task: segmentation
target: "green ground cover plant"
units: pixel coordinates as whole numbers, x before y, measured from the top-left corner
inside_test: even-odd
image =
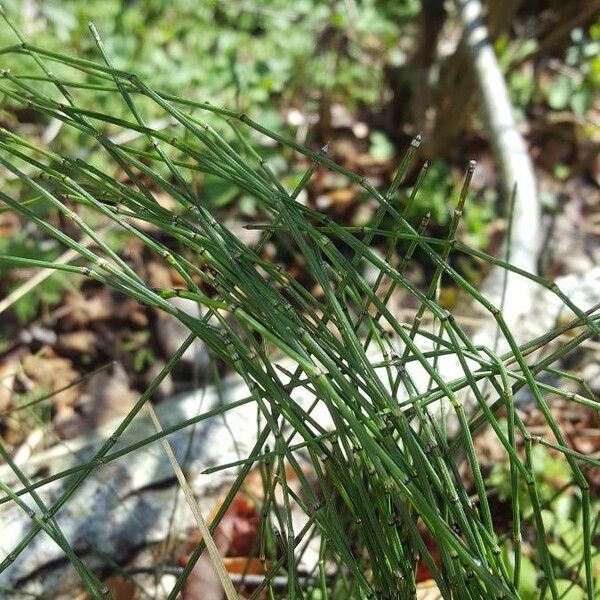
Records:
[[[99,59],[77,58],[30,43],[15,28],[16,42],[0,50],[4,66],[0,89],[6,101],[62,123],[63,130],[75,132],[85,152],[59,152],[6,126],[0,130],[0,165],[14,177],[0,192],[1,209],[12,210],[78,256],[71,264],[55,264],[51,258],[19,254],[17,248],[0,253],[0,267],[53,268],[69,278],[90,279],[174,316],[189,328],[190,336],[91,461],[64,474],[67,488],[50,506],[35,493],[45,480],[31,482],[1,445],[0,451],[21,482],[20,490],[0,482],[4,502],[16,502],[32,519],[31,531],[0,564],[0,572],[13,563],[37,535],[49,535],[63,550],[94,599],[107,595],[99,576],[80,559],[61,532],[56,516],[95,468],[132,450],[110,452],[164,377],[196,336],[205,343],[214,359],[243,377],[261,420],[254,451],[237,464],[217,467],[239,469],[236,481],[210,527],[213,532],[253,465],[261,467],[266,489],[260,547],[271,565],[252,597],[277,595],[270,584],[276,575],[288,577],[286,598],[415,598],[417,561],[426,564],[443,598],[520,598],[537,591],[545,598],[594,598],[598,587],[598,502],[591,498],[586,469],[600,462],[570,448],[548,405],[554,396],[598,410],[598,401],[543,379],[557,364],[600,330],[596,309],[584,313],[552,283],[457,241],[456,233],[467,198],[474,165],[468,165],[445,239],[426,236],[425,225],[406,220],[426,176],[425,168],[401,206],[393,202],[420,141],[410,144],[389,189],[383,190],[327,158],[326,149],[311,151],[239,111],[155,87],[133,72],[116,67],[94,26],[90,27]],[[466,255],[525,277],[554,292],[574,316],[569,323],[519,346],[499,310],[450,264],[451,252]],[[296,200],[317,169],[329,170],[360,186],[379,207],[367,227],[346,226]],[[254,198],[263,220],[260,242],[250,248],[212,215],[192,185],[198,175],[221,179]],[[549,498],[539,477],[540,449],[551,450],[562,466],[566,485],[560,493],[574,503],[569,515],[581,531],[576,556],[566,556],[551,542],[546,509],[557,498]],[[441,277],[448,278],[492,316],[509,349],[499,354],[491,347],[478,346],[437,298]],[[186,285],[168,289],[152,288],[97,230],[106,223],[131,235],[173,268]],[[484,427],[492,430],[506,453],[503,492],[512,505],[509,531],[500,531],[490,507],[490,491],[501,483],[482,474],[473,438]],[[285,187],[261,154],[256,135],[269,137],[281,153],[298,153],[309,165],[294,187]],[[551,440],[531,435],[515,408],[514,393],[527,387],[553,434]],[[291,276],[285,264],[271,262],[261,251],[270,239],[278,239],[302,259],[308,286]],[[308,589],[297,572],[302,548],[314,535],[320,540],[321,560]],[[389,305],[394,288],[404,289],[420,306],[412,323],[398,320]],[[424,292],[406,276],[406,268],[417,250],[430,263],[432,275]],[[168,597],[176,598],[205,547],[200,542]],[[202,305],[205,317],[194,318],[168,301],[177,295]],[[449,381],[439,373],[438,359],[454,355],[461,372]],[[42,215],[49,206],[60,213],[76,233],[60,230]],[[294,402],[290,392],[297,387],[308,389],[315,401],[307,409]],[[409,365],[419,363],[430,379],[423,390],[413,381]],[[295,532],[291,519],[292,504],[309,516],[307,527]],[[287,355],[297,366],[294,372],[282,373],[273,366],[274,356]],[[439,402],[453,415],[454,433],[435,417]],[[336,426],[326,430],[311,414],[324,406]],[[309,456],[318,486],[307,480],[297,453]],[[374,284],[368,284],[359,268],[366,261],[379,273]],[[287,483],[289,467],[301,482],[302,496]],[[168,117],[168,127],[150,127],[148,115]],[[542,355],[539,351],[567,332],[569,340]],[[169,209],[156,200],[160,191],[176,201]],[[383,256],[373,251],[373,243],[382,239],[389,251]],[[463,477],[456,466],[463,455],[470,477]],[[425,541],[426,533],[436,540],[437,557]],[[38,506],[33,510],[21,499],[29,493]],[[166,431],[143,441],[145,445],[167,437]],[[425,314],[435,319],[433,329],[422,325]],[[522,555],[524,536],[532,555]],[[137,133],[121,142],[119,132]]]

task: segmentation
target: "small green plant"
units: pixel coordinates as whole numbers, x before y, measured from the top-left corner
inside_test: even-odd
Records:
[[[581,585],[584,560],[584,543],[582,537],[582,517],[580,497],[570,488],[571,474],[569,467],[547,448],[536,445],[532,450],[532,456],[544,523],[546,528],[549,551],[556,565],[557,585],[561,598],[568,598],[572,600],[583,600],[587,597],[585,589]],[[523,573],[519,589],[520,597],[526,600],[534,600],[540,597],[540,567],[534,563],[535,558],[529,549],[522,558],[522,567]],[[513,491],[510,485],[510,464],[507,462],[494,464],[488,479],[489,484],[497,491],[500,500],[507,502],[511,501]],[[529,499],[526,482],[522,481],[518,489],[518,496],[524,523],[531,522],[535,510]],[[600,515],[600,504],[596,498],[592,501],[591,512],[596,515]],[[595,589],[600,589],[600,573],[595,571]],[[600,557],[596,547],[593,551],[594,562],[598,563]]]
[[[40,283],[33,289],[14,302],[12,308],[21,323],[27,323],[38,314],[40,306],[51,307],[60,301],[62,294],[68,285],[64,278],[59,274],[55,274]],[[10,238],[0,238],[0,255],[11,255],[26,258],[38,258],[51,263],[58,255],[58,246],[52,242],[50,246],[39,238],[31,238],[25,232],[21,232]],[[0,279],[5,285],[4,289],[7,294],[21,285],[23,279],[17,277],[17,273],[7,265],[0,264]]]
[[[204,342],[217,363],[237,372],[247,385],[247,399],[256,406],[258,429],[254,450],[240,461],[211,469],[238,469],[235,482],[210,526],[216,527],[254,464],[259,466],[266,479],[261,545],[266,565],[263,582],[252,594],[255,599],[265,590],[274,598],[273,577],[287,577],[286,597],[415,598],[417,563],[426,564],[443,598],[518,598],[526,570],[531,563],[549,598],[558,600],[563,592],[561,572],[563,561],[549,544],[535,445],[552,446],[570,474],[568,487],[579,497],[582,551],[577,583],[591,600],[595,593],[593,543],[597,530],[585,469],[599,461],[571,450],[548,405],[549,394],[598,409],[596,400],[544,382],[544,372],[600,330],[599,314],[580,311],[562,291],[543,279],[459,242],[456,236],[474,166],[467,169],[444,240],[430,237],[407,217],[424,180],[421,176],[403,205],[393,202],[418,146],[418,139],[410,145],[389,188],[380,191],[367,179],[290,140],[240,112],[150,86],[141,77],[113,65],[110,52],[92,27],[101,63],[34,45],[22,38],[0,52],[5,65],[0,90],[13,105],[28,107],[43,119],[56,119],[84,140],[85,156],[58,152],[7,128],[0,129],[0,166],[23,184],[15,193],[0,190],[0,201],[50,238],[75,251],[79,257],[70,264],[56,264],[44,258],[1,253],[0,265],[53,268],[69,276],[93,280],[179,319],[191,334],[95,455],[64,476],[64,491],[48,506],[35,491],[45,480],[30,481],[0,443],[0,450],[23,487],[15,488],[0,481],[1,503],[13,502],[32,518],[31,531],[0,561],[0,579],[42,531],[59,545],[94,599],[107,594],[97,574],[78,557],[56,518],[60,510],[102,463],[128,455],[115,444],[196,336]],[[573,314],[572,322],[519,346],[499,310],[450,265],[451,252],[495,264],[550,289]],[[345,226],[296,200],[318,168],[331,170],[359,187],[379,206],[368,227]],[[206,175],[228,183],[253,200],[263,220],[259,242],[250,248],[213,216],[209,200],[196,193],[195,178]],[[509,466],[512,537],[508,541],[496,526],[473,438],[482,426],[490,427],[505,452]],[[442,276],[450,279],[493,317],[508,349],[499,356],[492,348],[477,346],[453,316],[435,300]],[[176,272],[182,284],[172,288],[152,288],[96,229],[100,222],[125,231]],[[268,137],[281,151],[301,153],[311,164],[294,187],[287,188],[252,142],[253,133]],[[554,439],[532,438],[514,405],[513,393],[527,386]],[[308,590],[302,587],[297,567],[301,549],[312,535],[319,539],[320,557]],[[279,239],[302,263],[303,281],[293,277],[286,263],[274,264],[263,251],[270,239]],[[419,306],[415,320],[407,323],[395,317],[389,297],[399,287]],[[79,232],[72,236],[31,210],[29,200],[35,197],[58,212]],[[423,291],[404,273],[417,250],[428,260],[432,275]],[[208,541],[204,537],[168,596],[175,600]],[[201,319],[187,314],[168,301],[177,296],[196,301],[205,311]],[[436,417],[439,402],[453,415],[457,433],[451,436]],[[438,367],[442,357],[453,357],[459,367],[455,378],[444,377]],[[540,357],[534,354],[567,331],[573,338]],[[291,516],[292,505],[306,513],[308,525],[295,531]],[[309,482],[299,462],[299,451],[309,458],[318,485]],[[378,272],[375,283],[366,283],[359,268],[366,261]],[[467,486],[455,463],[462,452],[473,486]],[[277,356],[286,356],[296,366],[285,372],[273,366]],[[168,117],[167,128],[152,128],[147,114]],[[311,396],[311,404],[303,407],[292,395],[297,387]],[[535,556],[528,563],[521,554],[524,535]],[[326,411],[334,426],[326,428],[315,410]],[[171,198],[174,208],[166,208],[156,200],[160,193]],[[388,248],[385,258],[371,249],[376,240]],[[231,127],[238,133],[232,144],[220,133]],[[160,433],[135,445],[136,450],[167,435]],[[301,495],[288,480],[290,471],[301,483]],[[528,513],[519,503],[525,481]],[[425,384],[414,377],[415,365],[425,374]],[[435,320],[433,330],[422,324],[427,314]],[[31,496],[33,509],[21,499],[26,492]],[[124,141],[117,133],[136,132]],[[225,590],[233,589],[222,572]],[[435,539],[435,553],[425,541]],[[499,412],[507,414],[504,430]],[[218,411],[197,418],[219,417]]]
[[[135,332],[127,332],[122,342],[121,350],[131,354],[132,368],[135,373],[141,372],[152,365],[156,358],[152,349],[148,345],[151,333],[147,330]]]
[[[586,31],[581,28],[575,28],[571,33],[571,44],[565,52],[565,70],[557,76],[547,90],[546,94],[548,103],[551,108],[558,111],[570,108],[579,119],[583,120],[591,107],[594,96],[600,89],[600,19]]]
[[[561,63],[556,60],[549,68],[550,82],[540,86],[536,81],[536,76],[531,70],[519,68],[511,70],[508,75],[509,87],[516,106],[523,110],[533,101],[543,100],[552,111],[570,110],[584,126],[586,117],[593,103],[593,99],[600,88],[600,21],[596,20],[589,28],[576,27],[570,33],[570,44],[565,48]],[[529,57],[534,57],[538,48],[535,40],[516,40],[511,44],[506,36],[502,36],[496,43],[496,50],[499,54],[500,62],[506,70],[512,62],[521,63]]]

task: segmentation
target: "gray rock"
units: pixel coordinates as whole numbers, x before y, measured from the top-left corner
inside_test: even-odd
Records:
[[[98,557],[109,555],[114,562],[123,561],[139,548],[164,540],[170,532],[183,532],[195,522],[184,500],[180,499],[174,515],[175,499],[179,492],[173,472],[159,441],[110,462],[97,466],[79,487],[76,493],[58,513],[56,519],[64,535],[75,550],[92,568],[102,562]],[[209,475],[200,475],[205,468],[237,460],[249,454],[256,440],[257,428],[255,403],[249,402],[172,433],[169,442],[190,483],[201,498],[202,511],[209,513],[216,499],[235,477],[236,469],[231,469]],[[78,585],[74,570],[65,568],[64,552],[43,532],[0,575],[0,587],[36,594],[52,592],[54,598],[73,598],[72,589],[62,592],[64,586]],[[249,395],[249,390],[239,376],[223,379],[219,394],[213,386],[175,397],[158,405],[156,411],[163,428],[173,426],[223,404],[237,401]],[[41,468],[44,473],[51,475],[91,459],[117,426],[119,418],[93,432],[65,442],[31,458],[23,468],[31,478]],[[0,505],[0,561],[4,560],[32,527],[31,517],[13,502]],[[143,410],[114,446],[114,451],[146,438],[156,431]],[[50,506],[73,480],[68,478],[47,484],[38,490],[45,505]],[[0,465],[0,478],[16,489],[21,486],[7,465]],[[42,512],[27,493],[22,499],[38,516]]]
[[[589,386],[592,391],[596,394],[600,394],[600,364],[595,361],[586,365],[583,369],[582,376],[584,380]]]
[[[190,333],[189,329],[177,319],[171,315],[164,313],[159,314],[156,330],[159,343],[166,356],[170,357],[180,348]],[[209,354],[207,349],[203,342],[197,338],[182,356],[181,361],[198,369],[198,374],[202,375],[206,373],[209,363]],[[169,301],[180,310],[191,316],[198,318],[203,317],[203,312],[198,304],[192,300],[176,297]]]

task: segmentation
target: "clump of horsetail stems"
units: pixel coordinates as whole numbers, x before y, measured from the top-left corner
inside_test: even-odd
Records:
[[[1,483],[3,502],[16,502],[32,519],[31,530],[0,565],[0,573],[42,532],[60,545],[94,599],[106,596],[106,589],[64,537],[55,517],[95,469],[181,429],[236,408],[239,403],[212,410],[115,452],[118,440],[195,338],[201,339],[214,357],[238,373],[249,386],[248,402],[256,405],[261,425],[253,451],[241,461],[211,469],[237,469],[238,476],[209,527],[214,531],[252,468],[260,467],[266,487],[260,545],[261,558],[269,566],[252,599],[267,589],[274,598],[273,578],[287,576],[290,600],[307,594],[297,568],[304,547],[316,535],[321,555],[313,580],[321,598],[416,598],[416,561],[425,563],[444,598],[518,598],[521,570],[521,530],[526,524],[533,537],[542,584],[550,598],[559,599],[554,560],[548,549],[531,453],[533,443],[542,443],[561,453],[573,473],[571,488],[581,497],[584,555],[581,580],[589,598],[594,598],[591,547],[594,533],[585,468],[599,463],[569,448],[549,408],[547,398],[550,393],[598,409],[595,400],[549,385],[540,376],[600,329],[595,312],[582,313],[555,285],[459,241],[456,235],[474,165],[470,163],[446,240],[426,236],[427,217],[419,224],[408,223],[407,214],[428,168],[424,165],[404,207],[394,201],[421,140],[411,143],[388,190],[380,191],[371,182],[328,159],[325,150],[314,152],[259,124],[246,114],[157,90],[136,75],[114,68],[96,30],[91,27],[101,60],[97,62],[68,56],[30,44],[14,27],[17,43],[0,51],[5,65],[15,58],[18,70],[3,69],[0,88],[6,102],[30,109],[78,133],[88,154],[75,157],[54,151],[3,127],[0,131],[0,166],[21,184],[0,190],[0,202],[78,255],[70,265],[2,254],[0,262],[24,268],[45,267],[98,282],[175,317],[189,328],[190,336],[91,460],[52,477],[31,482],[1,445],[3,455],[23,485],[19,490]],[[449,263],[450,253],[459,253],[516,273],[552,290],[576,316],[569,325],[518,346],[500,311]],[[369,226],[346,226],[297,200],[317,168],[331,170],[357,185],[378,208]],[[191,183],[199,174],[215,175],[256,199],[264,218],[259,244],[250,248],[212,215]],[[473,440],[483,426],[491,428],[504,449],[510,468],[512,500],[512,538],[496,530]],[[443,275],[493,316],[509,350],[498,355],[492,348],[476,346],[452,314],[437,303],[437,291]],[[176,289],[152,289],[97,230],[98,216],[113,229],[125,231],[177,272],[186,285]],[[310,164],[294,189],[286,188],[254,147],[253,134],[269,137],[284,152],[302,155]],[[273,264],[260,253],[268,241],[279,238],[301,256],[306,274],[322,292],[314,295],[290,275],[284,264]],[[554,441],[531,436],[514,407],[513,394],[527,386],[554,434]],[[390,298],[397,287],[416,298],[419,307],[412,323],[401,322],[390,307]],[[433,271],[429,287],[423,292],[405,274],[416,250],[429,262]],[[71,222],[79,237],[60,231],[34,210],[36,205],[51,207]],[[445,402],[459,423],[453,438],[428,410],[436,402]],[[65,489],[51,505],[45,505],[35,490],[63,477]],[[455,356],[462,372],[449,381],[440,376],[436,361],[447,354]],[[176,598],[206,545],[199,543],[168,597]],[[570,341],[537,361],[532,354],[570,329],[576,332]],[[475,490],[472,498],[454,462],[458,448],[464,452]],[[190,316],[168,300],[177,296],[196,301],[204,310],[202,318]],[[103,113],[92,100],[100,96],[121,99],[120,112]],[[431,380],[424,391],[412,380],[408,364],[420,364]],[[311,407],[303,407],[291,398],[295,388],[306,388],[315,399]],[[273,356],[287,355],[297,367],[286,375],[273,366]],[[309,516],[302,531],[294,530],[290,513],[294,504]],[[517,500],[520,483],[525,481],[532,510],[524,514]],[[317,406],[326,408],[335,426],[328,430],[312,415]],[[297,453],[309,457],[317,484],[308,480]],[[359,268],[366,262],[378,273],[374,284],[367,283]],[[149,115],[169,117],[167,127],[153,129]],[[169,210],[156,200],[157,192],[167,194],[177,205]],[[472,413],[466,413],[462,400],[469,391],[477,401]],[[290,471],[299,479],[302,495],[287,482]],[[439,557],[434,557],[424,532],[435,538]],[[20,497],[29,493],[38,507],[32,511]],[[434,318],[434,330],[421,325],[425,313]],[[385,244],[385,255],[373,251],[374,242]],[[432,343],[424,350],[418,341],[425,338]],[[100,154],[109,168],[97,167]],[[156,237],[143,223],[162,233]],[[524,440],[525,456],[517,447]]]

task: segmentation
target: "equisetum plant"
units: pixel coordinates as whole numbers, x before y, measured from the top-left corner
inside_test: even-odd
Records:
[[[199,337],[215,359],[243,377],[260,423],[253,452],[237,463],[218,467],[238,470],[236,480],[209,527],[213,533],[251,469],[259,469],[266,485],[259,544],[266,571],[252,598],[270,590],[275,577],[287,576],[286,598],[416,598],[416,563],[426,564],[443,598],[519,598],[523,530],[533,546],[540,588],[547,597],[559,599],[557,565],[549,550],[532,456],[532,446],[543,443],[568,465],[573,476],[568,490],[580,499],[583,552],[577,580],[591,600],[594,596],[593,537],[598,535],[598,519],[592,509],[586,469],[599,463],[570,448],[550,410],[549,401],[554,396],[598,410],[596,400],[550,384],[544,374],[551,370],[560,376],[559,362],[600,330],[599,318],[593,310],[583,313],[553,284],[462,243],[456,236],[474,165],[469,165],[446,240],[426,236],[426,222],[411,224],[405,218],[428,168],[423,167],[405,205],[396,196],[419,142],[409,147],[387,191],[328,159],[325,153],[305,148],[236,111],[157,90],[132,73],[116,69],[92,25],[100,59],[96,63],[34,46],[15,32],[16,45],[0,50],[3,66],[0,88],[6,106],[24,107],[62,125],[56,141],[47,145],[9,128],[0,129],[0,163],[5,181],[0,192],[0,208],[13,211],[78,255],[68,265],[1,254],[0,262],[22,268],[51,268],[73,277],[91,279],[181,320],[191,334],[92,459],[51,479],[65,481],[62,493],[49,505],[37,493],[50,479],[30,480],[1,445],[2,456],[20,480],[20,488],[0,482],[3,502],[17,503],[31,518],[31,530],[0,564],[1,574],[39,534],[50,536],[62,549],[94,599],[106,595],[100,576],[86,565],[63,534],[56,518],[92,472],[138,448],[166,439],[176,426],[116,452],[114,446],[192,341]],[[500,311],[450,264],[450,253],[458,253],[523,276],[556,294],[574,316],[570,323],[519,345]],[[317,169],[333,171],[358,187],[378,208],[368,227],[347,226],[298,200]],[[255,199],[264,218],[258,243],[248,246],[211,214],[193,182],[205,174],[218,177]],[[511,531],[499,531],[489,502],[490,491],[479,466],[474,438],[485,426],[496,436],[509,462],[512,512]],[[436,297],[443,276],[492,316],[507,351],[476,345],[451,312],[441,307]],[[170,266],[185,284],[175,289],[153,289],[97,229],[106,227],[127,233]],[[266,136],[287,156],[300,155],[309,167],[292,188],[286,186],[256,149],[256,140]],[[553,434],[553,440],[532,436],[515,408],[514,393],[527,387]],[[304,268],[304,284],[262,251],[271,240],[285,247]],[[297,570],[304,546],[312,539],[318,540],[320,557],[310,584],[304,584]],[[408,324],[397,317],[390,303],[396,289],[412,296],[419,309]],[[405,273],[416,252],[431,268],[430,284],[423,291]],[[211,537],[204,535],[168,597],[176,598]],[[202,318],[191,316],[169,301],[178,295],[202,306]],[[60,230],[40,214],[39,206],[58,211],[71,225]],[[78,156],[60,151],[60,137],[78,135]],[[450,355],[459,367],[453,377],[442,376],[438,364]],[[293,508],[307,513],[306,527],[295,531],[291,516]],[[120,99],[119,110],[103,111],[98,98]],[[522,510],[518,490],[525,485],[531,509]],[[302,388],[312,400],[307,404],[294,401],[294,391]],[[236,597],[224,571],[218,569],[228,597]],[[439,417],[439,404],[453,417],[452,429]],[[220,413],[214,411],[178,425],[183,428]],[[275,366],[276,358],[285,356],[293,366],[289,371]],[[377,273],[374,282],[363,277],[365,263]],[[415,364],[425,375],[425,383],[414,380]],[[288,481],[291,472],[300,482],[301,494]],[[173,200],[170,209],[156,199],[160,194]],[[313,416],[325,410],[331,426]],[[459,473],[458,460],[465,462],[469,476]],[[313,476],[300,463],[309,458]],[[155,118],[162,117],[162,127],[152,127]]]

